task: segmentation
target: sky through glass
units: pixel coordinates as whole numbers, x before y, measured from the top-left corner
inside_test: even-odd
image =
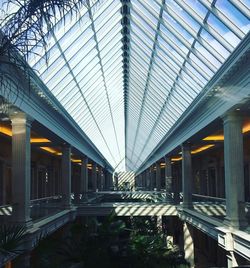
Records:
[[[82,8],[80,15],[72,19],[68,13],[65,18],[65,23],[59,22],[51,28],[48,51],[49,59],[48,64],[43,56],[45,52],[36,44],[32,50],[39,55],[30,58],[29,63],[36,71],[39,76],[58,100],[111,164],[119,170],[137,170],[153,150],[178,120],[249,31],[250,27],[250,0],[129,0],[105,0]]]

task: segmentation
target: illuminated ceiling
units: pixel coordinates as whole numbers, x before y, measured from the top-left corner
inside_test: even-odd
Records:
[[[81,16],[70,20],[70,14],[66,14],[66,23],[59,22],[51,29],[52,33],[49,43],[49,61],[47,65],[43,56],[44,51],[37,44],[32,50],[40,56],[31,58],[29,63],[37,72],[40,77],[72,117],[89,137],[113,167],[119,166],[118,169],[137,170],[143,162],[185,111],[249,31],[250,27],[250,0],[132,0],[128,1],[112,0],[105,0],[82,9]]]

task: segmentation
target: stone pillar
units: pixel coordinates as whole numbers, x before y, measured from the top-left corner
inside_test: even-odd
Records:
[[[152,170],[152,166],[150,166],[148,170],[148,180],[149,184],[148,185],[148,189],[149,191],[153,190],[153,179]]]
[[[141,187],[142,187],[142,174],[141,172],[138,176],[138,186]]]
[[[172,173],[171,158],[166,156],[165,157],[165,184],[166,194],[167,200],[172,201],[172,195],[171,197],[172,189]]]
[[[62,147],[62,204],[63,208],[68,209],[71,207],[71,146],[66,144],[63,146]]]
[[[30,214],[30,189],[31,185],[30,178],[31,155],[30,136],[30,132],[31,124],[32,120],[25,114],[20,112],[20,113],[9,115],[12,123],[12,205],[13,203],[12,221],[18,224],[22,224],[26,226],[32,225]]]
[[[114,185],[113,173],[110,173],[110,185],[114,191],[115,183]]]
[[[150,170],[149,167],[146,171],[146,190],[150,190]]]
[[[115,186],[115,187],[118,192],[119,184],[118,179],[118,175],[115,174],[114,176]]]
[[[160,162],[156,162],[156,187],[157,191],[160,191],[161,189],[161,175]]]
[[[100,167],[101,166],[97,165],[97,187],[98,191],[101,191],[101,178]]]
[[[97,188],[97,170],[96,172],[97,164],[95,163],[93,163],[92,168],[92,183],[93,191],[96,192]]]
[[[183,204],[183,208],[192,208],[192,180],[193,182],[192,175],[192,166],[191,151],[190,144],[182,144],[182,178]]]
[[[184,244],[184,248],[185,258],[190,264],[190,268],[194,268],[195,267],[194,260],[194,249],[193,232],[193,227],[187,223],[185,222],[183,225]]]
[[[113,191],[114,189],[114,185],[112,173],[108,173],[109,175],[109,191],[111,187]]]
[[[104,180],[103,173],[103,169],[100,165],[99,167],[99,171],[100,185],[100,190],[103,191],[104,187],[104,181],[103,178]]]
[[[147,172],[146,169],[143,173],[143,189],[145,192],[146,188],[146,178],[147,174],[146,176]]]
[[[82,195],[82,199],[86,199],[87,198],[88,186],[88,170],[87,166],[88,162],[88,159],[85,155],[83,158],[82,156],[81,165],[82,163],[81,168],[80,185],[80,192]]]
[[[111,177],[109,172],[106,168],[105,170],[105,188],[108,192],[110,189],[111,185],[111,181],[110,177]]]
[[[224,151],[225,173],[225,181],[226,203],[226,216],[225,223],[235,228],[246,227],[247,224],[245,216],[244,188],[244,170],[243,147],[242,123],[242,119],[240,115],[232,112],[227,114],[223,117],[224,129]]]
[[[107,186],[107,181],[106,183],[107,177],[107,171],[105,167],[104,166],[102,176],[103,186],[103,190],[106,191],[107,189],[106,184]]]

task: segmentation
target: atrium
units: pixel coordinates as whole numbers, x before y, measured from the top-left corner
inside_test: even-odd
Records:
[[[128,217],[152,216],[167,226],[167,239],[181,248],[191,267],[201,268],[214,267],[250,267],[250,31],[250,0],[71,0],[67,1],[7,0],[1,4],[0,68],[0,223],[23,225],[26,229],[27,250],[31,252],[36,246],[38,236],[45,233],[50,234],[78,217],[103,216],[113,211],[119,216]],[[27,252],[18,265],[13,264],[13,254],[0,256],[0,267],[31,267]]]

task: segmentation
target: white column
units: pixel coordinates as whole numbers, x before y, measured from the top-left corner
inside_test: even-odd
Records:
[[[97,189],[97,170],[96,172],[97,164],[95,163],[93,163],[92,168],[92,183],[93,191],[95,192]]]
[[[99,167],[99,171],[100,185],[100,190],[103,191],[104,187],[104,180],[103,173],[103,169],[100,165]]]
[[[157,191],[160,191],[161,189],[161,175],[160,162],[156,162],[156,187]]]
[[[111,187],[113,190],[114,188],[113,174],[112,173],[108,173],[109,177],[109,191]]]
[[[182,179],[183,199],[183,208],[192,208],[192,166],[191,151],[190,144],[183,144],[182,147]]]
[[[142,174],[142,179],[143,181],[142,182],[143,190],[146,190],[146,175],[147,177],[146,172],[147,174],[146,169]]]
[[[193,227],[188,224],[189,223],[184,222],[183,226],[184,244],[185,259],[190,263],[190,268],[194,268],[195,267],[194,260],[194,249],[193,232]]]
[[[146,171],[146,190],[150,190],[150,169],[149,167]]]
[[[102,175],[103,189],[105,192],[107,189],[106,185],[107,175],[107,171],[105,167],[103,169]]]
[[[242,123],[242,119],[240,115],[232,112],[227,114],[223,117],[224,129],[224,151],[225,173],[225,181],[226,203],[226,216],[225,223],[233,227],[238,228],[247,226],[245,215],[244,188],[244,171],[243,146]]]
[[[66,209],[71,208],[71,146],[65,144],[62,148],[62,206]]]
[[[81,183],[80,189],[80,193],[83,195],[82,198],[86,198],[87,197],[88,187],[88,169],[87,167],[88,163],[88,159],[87,157],[83,157],[82,159],[81,172],[80,185]]]
[[[114,177],[115,179],[114,178],[115,182],[115,187],[117,191],[118,189],[119,184],[118,180],[118,176],[116,173]]]
[[[141,187],[142,187],[142,174],[139,174],[138,177],[138,186]]]
[[[165,187],[168,201],[172,201],[171,193],[172,191],[172,173],[171,158],[166,156],[165,157]]]
[[[30,132],[31,124],[32,120],[25,115],[26,114],[20,112],[20,113],[10,115],[11,120],[12,124],[12,202],[13,206],[12,219],[13,222],[23,224],[27,226],[31,226],[30,209],[30,189],[31,185],[30,178],[31,153],[30,138]]]
[[[108,192],[110,190],[111,184],[110,174],[108,170],[106,168],[105,170],[105,174],[104,172],[105,180],[105,188]]]
[[[153,167],[151,165],[148,170],[148,177],[149,185],[148,190],[150,190],[148,191],[153,190],[153,173],[152,175],[153,171],[152,172]]]

